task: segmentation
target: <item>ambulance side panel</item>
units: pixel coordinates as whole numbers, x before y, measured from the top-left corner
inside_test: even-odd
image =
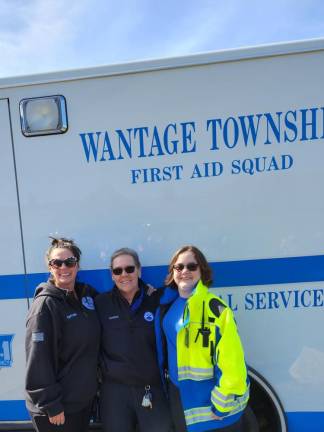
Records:
[[[323,400],[324,340],[319,329],[323,328],[324,286],[324,204],[323,195],[324,173],[324,99],[320,90],[323,86],[324,49],[308,52],[263,56],[227,61],[218,61],[182,67],[170,66],[153,70],[114,73],[80,79],[56,80],[46,84],[17,86],[9,92],[23,234],[28,296],[32,296],[36,283],[47,277],[43,254],[48,244],[48,235],[63,235],[76,239],[83,252],[81,277],[93,283],[98,290],[105,290],[110,286],[108,268],[110,254],[119,247],[128,246],[138,250],[144,266],[144,279],[156,286],[162,284],[170,257],[183,244],[195,244],[204,251],[214,270],[214,289],[233,307],[246,352],[246,361],[268,380],[280,398],[288,417],[290,432],[302,432],[316,416],[317,431],[324,426]],[[26,138],[21,134],[18,108],[20,99],[61,94],[66,98],[69,128],[66,134]],[[14,267],[12,274],[23,274],[23,267]],[[24,324],[21,317],[19,338],[23,337]],[[22,292],[19,299],[7,301],[26,303]],[[17,222],[16,244],[21,244]],[[19,377],[20,393],[24,382]]]

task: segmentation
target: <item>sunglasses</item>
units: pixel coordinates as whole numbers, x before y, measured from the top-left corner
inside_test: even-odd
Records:
[[[187,270],[192,272],[197,270],[199,266],[197,263],[192,262],[187,264],[186,265],[181,263],[177,264],[174,265],[173,268],[175,271],[180,272],[184,270],[186,268]]]
[[[112,273],[117,276],[121,275],[125,269],[125,272],[128,274],[134,273],[135,269],[135,266],[126,266],[125,268],[119,267],[114,268],[112,269]]]
[[[78,259],[75,257],[70,257],[64,260],[58,259],[53,259],[49,261],[49,266],[53,267],[57,269],[62,267],[63,264],[65,264],[65,266],[70,268],[75,267],[78,262]]]

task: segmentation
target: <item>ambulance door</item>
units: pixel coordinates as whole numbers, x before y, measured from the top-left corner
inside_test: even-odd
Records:
[[[26,411],[24,407],[24,393],[23,388],[25,364],[24,342],[25,324],[25,319],[28,307],[25,286],[25,276],[21,226],[19,212],[19,201],[15,170],[14,144],[12,138],[8,99],[0,99],[0,223],[0,245],[1,249],[0,258],[0,384],[0,429],[1,422],[5,422],[26,419]]]

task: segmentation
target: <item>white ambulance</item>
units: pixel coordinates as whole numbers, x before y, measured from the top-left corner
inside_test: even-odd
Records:
[[[62,235],[75,239],[83,251],[81,278],[102,291],[110,288],[109,256],[117,247],[130,246],[138,251],[144,265],[144,279],[156,286],[162,285],[172,253],[184,244],[195,244],[205,253],[214,271],[213,289],[227,301],[234,310],[245,349],[252,385],[251,405],[262,432],[324,431],[324,210],[324,39],[149,61],[0,80],[0,235],[1,243],[0,278],[0,430],[27,430],[30,426],[24,402],[24,346],[25,318],[36,284],[47,279],[44,253],[49,243],[48,235]]]

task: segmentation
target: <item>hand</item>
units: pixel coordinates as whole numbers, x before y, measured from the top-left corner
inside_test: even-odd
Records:
[[[213,413],[212,412],[212,416],[214,420],[222,420],[223,418],[218,416]]]
[[[65,422],[65,418],[64,411],[62,411],[62,412],[55,416],[51,417],[49,417],[49,421],[51,424],[59,426],[64,424]]]

